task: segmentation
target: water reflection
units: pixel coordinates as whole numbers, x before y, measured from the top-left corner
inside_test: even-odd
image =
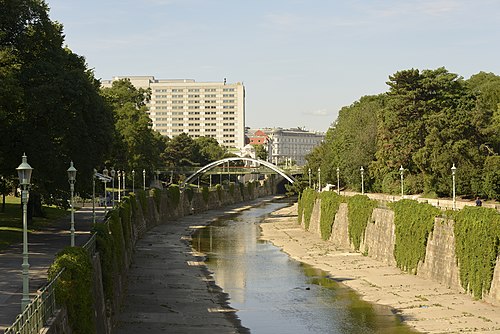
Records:
[[[417,333],[402,324],[389,308],[362,301],[354,291],[335,281],[329,279],[326,273],[291,259],[272,244],[257,240],[260,232],[259,225],[265,216],[286,205],[285,203],[272,203],[243,212],[226,220],[220,220],[193,235],[193,248],[208,255],[207,266],[213,272],[217,285],[221,286],[230,297],[230,305],[238,310],[237,315],[241,318],[242,325],[250,329],[252,333],[346,333],[350,334],[367,333]]]

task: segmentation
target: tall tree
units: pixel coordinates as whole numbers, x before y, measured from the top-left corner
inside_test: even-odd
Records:
[[[113,82],[112,87],[102,89],[101,93],[108,103],[109,107],[112,109],[115,121],[115,138],[112,156],[108,159],[109,163],[121,169],[147,169],[160,167],[162,163],[161,154],[165,149],[167,140],[159,133],[152,129],[152,122],[147,113],[146,101],[149,99],[150,92],[141,88],[137,89],[131,83],[129,79],[122,79]]]
[[[50,20],[46,3],[39,0],[2,0],[0,6],[0,50],[2,87],[0,91],[0,132],[3,137],[0,141],[0,156],[10,157],[0,162],[0,174],[8,176],[13,174],[23,152],[27,153],[29,162],[35,169],[33,175],[33,189],[41,192],[48,200],[67,195],[69,188],[67,184],[66,170],[71,159],[79,171],[78,178],[82,180],[91,180],[92,168],[99,164],[110,148],[113,121],[110,113],[106,110],[98,92],[99,83],[87,67],[83,58],[62,47],[64,40],[61,25]],[[88,190],[91,186],[91,181],[78,183],[77,191]],[[6,85],[2,85],[5,78]]]

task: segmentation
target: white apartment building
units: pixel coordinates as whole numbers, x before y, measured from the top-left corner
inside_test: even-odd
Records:
[[[221,82],[196,82],[190,79],[168,80],[158,80],[151,76],[124,76],[102,81],[102,87],[111,87],[113,81],[125,78],[129,79],[136,88],[151,88],[151,99],[148,104],[149,114],[153,124],[153,128],[162,134],[171,138],[184,132],[193,138],[204,136],[214,138],[222,145],[228,148],[235,148],[240,149],[244,147],[245,130],[245,91],[242,83],[227,84],[225,79]]]
[[[286,129],[280,128],[275,128],[271,129],[266,129],[262,130],[268,135],[267,145],[268,149],[268,160],[276,165],[281,164],[295,164],[298,166],[304,166],[306,162],[305,156],[310,153],[314,147],[318,146],[324,140],[324,134],[319,132],[312,132],[299,128]]]

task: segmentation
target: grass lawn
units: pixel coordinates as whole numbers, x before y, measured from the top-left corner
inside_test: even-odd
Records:
[[[22,220],[22,211],[21,202],[19,197],[7,196],[6,199],[5,211],[0,213],[0,250],[4,249],[13,243],[22,242],[22,235],[23,231]],[[29,225],[28,233],[36,230],[40,230],[45,227],[52,226],[58,219],[68,215],[70,211],[51,206],[43,206],[43,210],[45,214],[45,217],[33,217],[33,223]]]

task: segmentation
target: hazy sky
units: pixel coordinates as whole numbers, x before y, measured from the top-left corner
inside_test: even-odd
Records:
[[[388,76],[403,69],[434,69],[441,66],[466,78],[480,71],[500,73],[500,0],[213,0],[47,0],[52,19],[63,23],[67,46],[86,59],[98,78],[107,79],[122,75],[151,75],[159,79],[194,79],[198,81],[214,81],[243,82],[246,89],[246,125],[252,127],[289,127],[304,126],[310,130],[325,131],[336,118],[340,107],[352,104],[362,96],[386,92]]]

